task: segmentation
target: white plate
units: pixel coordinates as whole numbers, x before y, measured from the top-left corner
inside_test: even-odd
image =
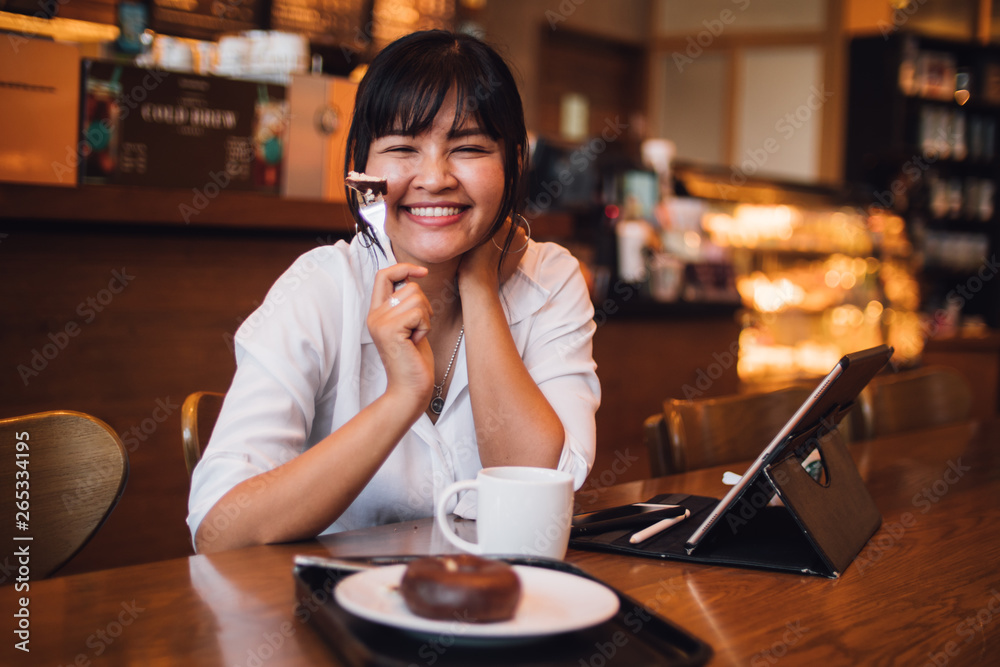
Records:
[[[407,566],[403,564],[376,568],[351,575],[340,582],[335,589],[335,599],[346,610],[362,618],[413,632],[451,635],[470,638],[529,638],[578,630],[596,625],[613,617],[620,607],[618,597],[612,590],[602,584],[571,574],[543,568],[514,565],[514,569],[521,581],[522,595],[513,619],[492,623],[467,623],[459,619],[443,621],[424,618],[414,614],[407,608],[398,587]]]

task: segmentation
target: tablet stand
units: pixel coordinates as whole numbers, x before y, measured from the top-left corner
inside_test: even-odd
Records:
[[[838,578],[881,525],[881,517],[837,429],[818,435],[829,422],[823,420],[809,431],[795,436],[788,456],[765,467],[756,475],[740,502],[723,514],[692,553],[686,553],[684,542],[719,502],[716,498],[665,493],[648,502],[682,504],[692,510],[691,519],[640,544],[629,544],[630,530],[573,538],[569,545],[577,548],[619,552],[650,557],[810,574]],[[818,442],[825,473],[823,481],[817,481],[802,467],[800,459],[792,454],[798,443],[807,443],[814,439]],[[784,506],[767,503],[776,494]]]

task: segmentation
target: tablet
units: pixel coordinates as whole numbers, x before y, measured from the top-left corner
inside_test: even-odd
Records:
[[[893,348],[883,345],[845,355],[824,378],[749,467],[739,482],[735,484],[709,515],[687,540],[685,548],[689,554],[693,552],[720,518],[730,509],[738,505],[743,495],[753,484],[763,469],[787,453],[790,444],[806,435],[816,432],[817,428],[828,425],[830,430],[838,423],[861,391],[888,362],[893,352]]]
[[[571,536],[598,533],[641,526],[645,527],[665,518],[672,518],[684,514],[685,508],[680,505],[669,505],[645,503],[635,503],[592,512],[574,515],[572,519]]]

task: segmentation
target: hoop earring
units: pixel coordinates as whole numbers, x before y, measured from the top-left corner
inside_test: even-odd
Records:
[[[526,238],[522,247],[515,251],[515,254],[519,253],[525,250],[531,238],[531,231],[530,224],[524,216],[516,212],[515,216],[520,219],[521,222],[516,223],[520,226],[522,221],[526,231]],[[491,237],[493,243],[497,249],[503,251],[503,248]]]

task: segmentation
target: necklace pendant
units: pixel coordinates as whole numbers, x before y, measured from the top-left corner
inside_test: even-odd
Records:
[[[442,397],[438,396],[432,399],[430,406],[431,411],[436,415],[440,415],[443,409],[445,401]]]

